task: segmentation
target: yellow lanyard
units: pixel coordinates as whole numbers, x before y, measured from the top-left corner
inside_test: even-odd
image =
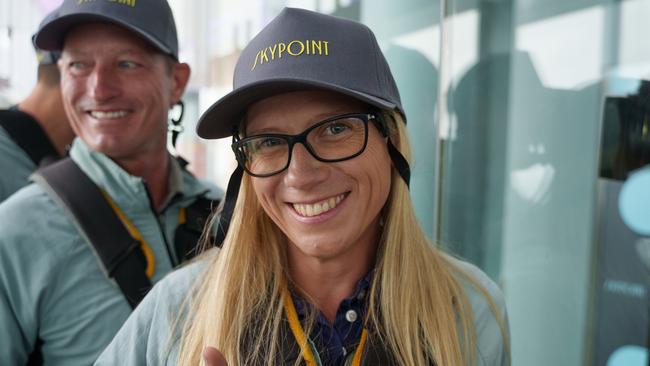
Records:
[[[107,193],[102,190],[103,195],[116,214],[127,229],[132,237],[141,244],[141,247],[146,259],[147,264],[146,271],[146,276],[151,279],[155,271],[155,258],[152,249],[144,239],[136,227],[130,222],[126,216],[119,207],[112,199]]]
[[[286,288],[285,288],[283,292],[284,309],[288,319],[290,328],[303,354],[303,358],[308,366],[317,366],[314,355],[310,346],[309,346],[307,337],[299,321],[296,309],[291,296]],[[353,358],[351,366],[360,366],[363,352],[367,337],[367,330],[363,328],[360,341]]]

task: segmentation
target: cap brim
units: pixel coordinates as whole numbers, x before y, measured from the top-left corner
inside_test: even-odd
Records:
[[[96,22],[107,22],[116,24],[134,32],[143,38],[153,46],[162,52],[176,59],[177,55],[160,41],[137,27],[118,19],[94,13],[86,13],[80,12],[59,17],[41,26],[40,30],[36,34],[33,41],[36,46],[44,50],[55,51],[62,50],[64,38],[67,32],[72,28],[78,25]]]
[[[234,125],[238,124],[241,117],[247,108],[256,102],[268,97],[284,93],[303,90],[327,90],[344,94],[384,110],[393,110],[397,108],[395,104],[371,95],[331,84],[314,81],[308,81],[300,79],[279,78],[252,83],[231,92],[217,101],[200,117],[197,128],[197,134],[201,137],[207,139],[216,139],[231,136]]]

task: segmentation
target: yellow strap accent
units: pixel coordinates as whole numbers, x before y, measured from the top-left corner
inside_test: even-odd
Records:
[[[298,344],[302,351],[304,360],[308,366],[316,366],[315,358],[310,347],[309,348],[307,338],[300,324],[292,298],[287,289],[285,288],[283,292],[284,309],[288,319],[290,328]],[[363,351],[367,338],[367,330],[363,328],[360,341],[353,358],[351,366],[360,366],[362,361]]]
[[[131,236],[141,244],[141,248],[145,256],[147,264],[146,271],[146,276],[151,279],[155,271],[155,258],[153,252],[151,248],[146,242],[140,233],[137,229],[128,219],[118,206],[107,193],[102,190],[102,193],[109,204],[120,220],[125,226],[129,232]]]
[[[179,225],[181,225],[185,224],[187,220],[186,215],[186,209],[183,207],[181,207],[179,211]]]
[[[315,359],[311,349],[308,345],[308,340],[300,324],[292,298],[287,289],[285,287],[283,294],[284,308],[289,322],[290,328],[298,344],[302,351],[304,360],[308,366],[316,366]]]
[[[359,366],[361,365],[363,350],[364,349],[367,337],[367,330],[364,328],[362,331],[361,338],[358,346],[355,352],[352,363],[352,366]]]

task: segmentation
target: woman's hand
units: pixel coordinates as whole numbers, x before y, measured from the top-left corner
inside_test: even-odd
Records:
[[[227,366],[227,363],[223,355],[216,348],[212,347],[206,347],[203,351],[203,358],[206,366]]]

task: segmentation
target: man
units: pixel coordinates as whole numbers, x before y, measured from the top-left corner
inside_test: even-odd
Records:
[[[6,110],[0,110],[0,169],[3,173],[0,177],[0,203],[16,191],[29,183],[28,177],[44,160],[57,158],[65,154],[65,147],[71,143],[74,137],[74,133],[69,124],[63,108],[59,86],[60,74],[56,64],[59,56],[59,52],[50,52],[36,49],[38,59],[37,82],[27,97],[16,105]]]
[[[168,110],[180,100],[190,75],[189,65],[178,61],[177,35],[171,10],[165,0],[114,1],[110,0],[65,0],[59,9],[42,23],[35,39],[36,45],[44,49],[63,50],[59,62],[64,107],[77,137],[70,151],[71,162],[97,187],[114,213],[110,218],[118,217],[136,245],[123,255],[131,261],[138,252],[142,265],[138,274],[156,282],[184,258],[175,239],[185,226],[185,213],[209,190],[184,169],[166,150]],[[42,178],[39,183],[22,190],[0,205],[0,361],[8,365],[20,365],[36,360],[48,365],[90,365],[108,343],[137,303],[123,288],[123,281],[116,277],[114,268],[106,265],[104,252],[97,247],[85,224],[89,220],[101,227],[107,218],[91,210],[84,215],[76,215]],[[77,177],[67,179],[63,174],[64,183],[76,191]],[[70,161],[65,160],[47,168],[56,170]],[[116,260],[118,271],[123,258],[119,256]]]

